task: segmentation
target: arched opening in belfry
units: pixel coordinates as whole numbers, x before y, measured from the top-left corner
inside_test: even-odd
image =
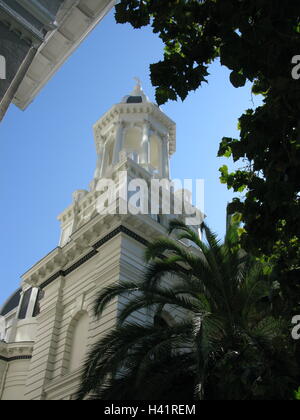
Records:
[[[150,139],[150,163],[151,165],[157,173],[161,174],[162,170],[162,143],[160,138],[156,135],[152,135]]]
[[[124,144],[124,148],[127,153],[128,156],[137,163],[141,162],[140,161],[141,144],[141,140],[142,136],[141,129],[137,127],[132,127],[127,130],[125,134]]]

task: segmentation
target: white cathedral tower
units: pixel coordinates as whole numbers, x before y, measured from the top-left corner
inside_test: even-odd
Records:
[[[73,202],[58,218],[61,224],[61,234],[59,246],[34,265],[22,278],[21,287],[6,302],[0,310],[0,400],[69,400],[76,393],[81,373],[81,364],[88,348],[112,327],[116,320],[120,303],[118,299],[106,309],[100,320],[94,318],[92,309],[95,297],[102,288],[117,281],[140,279],[145,268],[144,253],[146,244],[159,236],[165,235],[169,218],[174,216],[166,214],[133,214],[129,212],[99,212],[99,207],[108,210],[111,203],[107,188],[101,188],[103,179],[111,179],[120,191],[124,186],[120,174],[126,173],[126,188],[132,179],[143,179],[148,186],[153,179],[170,179],[169,159],[176,149],[176,124],[162,112],[158,106],[150,102],[137,79],[137,84],[132,93],[110,109],[94,126],[97,155],[97,168],[88,190],[78,190],[73,195]],[[116,209],[120,208],[120,199],[116,199]],[[142,313],[139,321],[144,322]]]

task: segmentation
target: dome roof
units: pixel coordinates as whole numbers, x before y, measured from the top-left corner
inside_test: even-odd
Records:
[[[131,104],[147,103],[151,103],[151,102],[148,97],[144,93],[142,88],[140,79],[136,78],[135,79],[137,83],[130,95],[125,96],[122,100],[122,103]]]
[[[0,309],[0,315],[3,316],[7,315],[8,313],[14,309],[19,305],[21,293],[21,289],[19,289],[15,292],[14,292],[12,296],[10,296],[10,297]]]

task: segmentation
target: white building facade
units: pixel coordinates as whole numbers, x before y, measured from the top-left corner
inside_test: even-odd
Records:
[[[61,236],[59,246],[46,256],[22,276],[21,288],[1,307],[0,336],[0,400],[70,400],[74,398],[80,379],[82,361],[89,347],[115,324],[121,302],[117,299],[107,307],[100,320],[94,317],[92,308],[98,291],[113,282],[140,279],[145,269],[144,253],[147,243],[160,236],[166,235],[166,228],[171,215],[137,214],[112,214],[99,211],[99,207],[108,209],[112,202],[106,189],[101,187],[101,179],[111,179],[121,189],[120,173],[127,174],[126,185],[133,179],[143,179],[147,185],[154,179],[170,178],[169,160],[176,148],[176,125],[157,106],[149,101],[138,82],[133,92],[112,108],[94,125],[95,140],[98,159],[96,171],[89,189],[76,191],[73,195],[73,203],[58,217],[61,224]],[[121,198],[116,198],[116,209],[121,207]],[[138,315],[143,323],[143,314]]]

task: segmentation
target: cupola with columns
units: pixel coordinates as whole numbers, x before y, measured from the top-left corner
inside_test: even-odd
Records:
[[[132,93],[124,97],[122,102],[112,107],[94,126],[95,139],[98,158],[97,167],[95,174],[95,180],[110,176],[114,167],[126,156],[142,167],[153,176],[160,178],[169,178],[170,174],[169,167],[169,158],[175,152],[176,146],[176,126],[174,122],[161,111],[159,107],[150,101],[143,91],[139,79],[136,79],[137,83]]]

